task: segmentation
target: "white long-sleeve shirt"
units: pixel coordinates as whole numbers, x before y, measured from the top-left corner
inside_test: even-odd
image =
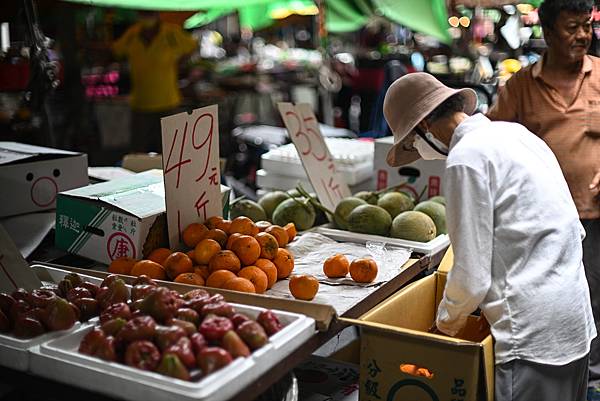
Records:
[[[582,240],[585,234],[558,162],[549,147],[539,138],[519,124],[491,121],[480,113],[464,120],[454,131],[446,164],[445,181],[447,204],[447,225],[454,252],[454,265],[449,274],[443,298],[439,306],[436,325],[442,331],[453,336],[465,323],[467,316],[479,307],[490,324],[495,341],[495,357],[497,365],[517,359],[552,365],[562,365],[583,357],[589,352],[591,340],[596,336],[588,286],[582,261]]]

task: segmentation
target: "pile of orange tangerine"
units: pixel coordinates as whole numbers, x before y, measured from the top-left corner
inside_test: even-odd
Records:
[[[155,249],[143,261],[126,257],[114,260],[107,269],[111,273],[137,276],[146,275],[154,279],[163,280],[169,279],[179,283],[205,286],[252,293],[262,293],[273,286],[277,280],[289,277],[294,267],[294,260],[292,254],[284,248],[297,234],[294,224],[290,223],[283,227],[265,221],[254,223],[251,219],[241,216],[229,221],[216,215],[203,223],[191,223],[183,232],[183,241],[190,250],[186,252],[175,252],[166,248]]]

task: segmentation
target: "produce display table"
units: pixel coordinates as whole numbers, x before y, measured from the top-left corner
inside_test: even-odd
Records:
[[[39,400],[49,401],[54,400],[109,400],[109,397],[87,391],[76,387],[55,382],[28,374],[0,367],[0,400],[12,400],[16,399],[28,401]],[[307,358],[316,350],[343,330],[348,324],[335,318],[330,323],[326,331],[319,331],[302,345],[237,394],[233,399],[238,400],[254,400],[278,382],[295,367]],[[356,318],[363,314],[410,282],[414,280],[432,265],[432,257],[423,257],[419,259],[414,258],[405,263],[400,273],[348,309],[341,317],[350,318]]]

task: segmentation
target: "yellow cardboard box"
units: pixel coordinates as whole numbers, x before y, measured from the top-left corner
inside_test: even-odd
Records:
[[[467,325],[456,337],[434,334],[429,332],[435,322],[436,311],[443,294],[446,278],[445,273],[435,273],[410,285],[353,322],[361,327],[360,372],[360,399],[365,401],[388,400],[432,401],[494,401],[494,366],[493,341],[487,325],[483,326],[476,316],[470,316]],[[411,370],[406,365],[415,365]],[[427,371],[431,377],[425,377]]]

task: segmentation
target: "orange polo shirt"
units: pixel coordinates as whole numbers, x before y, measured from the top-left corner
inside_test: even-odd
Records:
[[[151,112],[167,110],[178,106],[181,102],[181,96],[178,86],[178,61],[184,55],[192,52],[198,45],[196,40],[175,24],[161,22],[159,32],[147,46],[140,37],[141,24],[137,23],[128,29],[113,45],[113,51],[118,55],[128,57],[132,84],[131,98],[130,102],[132,109],[138,111]]]
[[[567,182],[581,219],[593,219],[600,218],[600,198],[592,193],[588,188],[596,171],[600,171],[600,57],[585,56],[577,84],[578,88],[577,93],[572,104],[568,104],[543,73],[543,60],[518,72],[509,79],[504,87],[499,90],[498,100],[488,113],[489,119],[518,122],[543,139],[553,151],[557,158]]]

